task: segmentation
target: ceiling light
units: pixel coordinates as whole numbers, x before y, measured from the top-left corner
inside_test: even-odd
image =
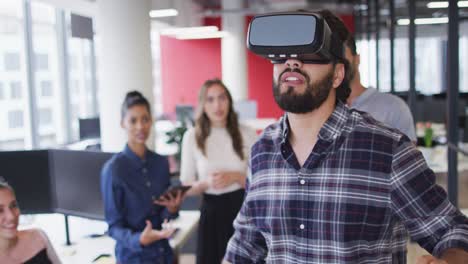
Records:
[[[210,32],[194,34],[180,34],[176,36],[177,39],[182,40],[186,40],[203,39],[222,38],[226,36],[227,36],[227,32],[219,31],[215,32]]]
[[[415,24],[418,25],[437,24],[441,24],[448,23],[449,20],[448,17],[441,17],[437,18],[419,18],[415,19]],[[408,25],[410,24],[410,20],[408,19],[398,19],[397,22],[398,25]]]
[[[427,8],[448,8],[449,4],[447,1],[437,1],[435,2],[430,2],[427,4]],[[468,1],[458,1],[458,7],[462,8],[464,7],[468,7]]]
[[[159,34],[172,37],[174,37],[181,40],[198,39],[221,38],[226,36],[228,32],[219,31],[218,26],[204,26],[200,27],[188,27],[170,28],[162,30]]]
[[[161,35],[176,36],[176,35],[185,34],[196,34],[214,32],[218,32],[218,27],[216,26],[203,26],[201,27],[178,27],[165,29],[161,31]]]
[[[175,9],[159,9],[157,10],[152,10],[149,12],[149,16],[152,18],[169,17],[173,16],[177,16],[178,15],[178,11]]]

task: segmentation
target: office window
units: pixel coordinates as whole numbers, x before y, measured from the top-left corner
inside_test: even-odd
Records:
[[[35,54],[35,62],[36,70],[39,71],[47,71],[49,67],[49,61],[48,63],[49,57],[48,59],[48,54]]]
[[[379,80],[377,80],[379,84],[379,90],[382,92],[389,92],[391,91],[391,87],[390,66],[391,68],[390,61],[390,41],[388,37],[387,37],[380,39],[379,44]]]
[[[24,125],[23,115],[23,111],[19,110],[8,111],[8,125],[10,129],[22,128]]]
[[[76,97],[79,96],[80,90],[80,81],[75,79],[71,79],[73,80],[70,80],[70,85],[69,83],[70,91],[70,96]],[[75,101],[73,99],[73,97],[71,101]]]
[[[422,94],[430,95],[434,94],[438,94],[446,90],[442,86],[444,76],[443,72],[445,67],[443,62],[445,50],[446,41],[441,37],[420,37],[416,39],[416,90]],[[422,32],[421,26],[419,26]]]
[[[68,56],[68,64],[69,70],[71,70],[72,71],[77,69],[78,67],[78,63],[76,55],[72,54],[69,53]]]
[[[462,20],[460,24],[460,39],[459,46],[460,50],[459,55],[459,59],[460,67],[459,71],[460,75],[460,79],[459,88],[461,92],[468,92],[468,59],[467,61],[468,55],[468,23],[466,20]]]
[[[25,125],[29,121],[27,115],[23,115],[28,111],[28,105],[26,101],[26,85],[27,77],[23,58],[25,58],[23,7],[23,1],[13,0],[0,0],[0,101],[0,121],[0,150],[17,150],[24,149],[26,146],[28,132]]]
[[[4,54],[4,67],[5,71],[20,71],[20,54],[18,53],[12,53],[8,52]]]
[[[57,95],[61,94],[57,90],[60,86],[60,81],[58,65],[59,61],[58,37],[56,15],[56,9],[51,5],[37,1],[31,1],[32,35],[33,51],[35,55],[35,79],[38,80],[36,89],[38,95],[35,99],[38,107],[38,128],[39,148],[52,147],[65,142],[66,129],[63,124],[66,120],[63,102],[59,96],[48,96],[51,95]]]
[[[395,39],[395,55],[394,59],[395,79],[395,91],[398,92],[408,91],[409,89],[409,42],[407,38],[403,37]]]
[[[20,81],[14,81],[10,83],[10,98],[13,99],[21,99],[22,97],[22,86]]]
[[[5,98],[5,93],[3,85],[4,84],[0,82],[0,100],[6,99]]]
[[[48,126],[52,124],[53,122],[53,116],[52,109],[40,109],[39,112],[39,118],[41,121],[41,125],[46,126]]]
[[[41,96],[45,97],[49,97],[53,96],[53,89],[52,82],[49,80],[43,80],[45,81],[41,81],[40,84]]]

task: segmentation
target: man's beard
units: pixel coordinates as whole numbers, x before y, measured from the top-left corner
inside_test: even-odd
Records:
[[[298,69],[287,69],[281,73],[278,79],[274,81],[273,92],[275,100],[281,109],[287,112],[301,114],[310,112],[320,107],[325,101],[327,99],[332,88],[334,71],[332,70],[322,79],[312,83],[310,81],[310,77],[305,73]],[[305,82],[307,85],[305,91],[301,93],[294,91],[295,87],[289,86],[286,92],[281,93],[281,76],[287,72],[297,72],[305,77]]]

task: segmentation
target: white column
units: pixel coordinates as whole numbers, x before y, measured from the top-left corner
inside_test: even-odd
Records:
[[[230,91],[235,101],[242,100],[246,100],[248,96],[247,73],[245,31],[245,17],[235,12],[224,12],[221,19],[222,21],[222,30],[228,33],[227,36],[222,38],[221,43],[222,76],[224,82]],[[244,8],[242,0],[222,0],[222,10],[238,10]]]
[[[99,92],[98,96],[99,100],[101,129],[102,147],[104,151],[118,151],[122,150],[127,140],[126,135],[120,125],[121,118],[120,113],[121,105],[126,93],[131,90],[138,90],[149,100],[151,105],[153,100],[152,85],[152,60],[150,44],[150,20],[149,16],[150,4],[149,0],[98,0],[97,25],[98,44]],[[154,140],[152,134],[147,142],[149,148],[153,150]]]

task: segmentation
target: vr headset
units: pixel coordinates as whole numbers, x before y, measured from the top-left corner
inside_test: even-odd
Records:
[[[269,60],[273,63],[284,63],[287,59],[292,58],[300,60],[305,63],[320,64],[327,64],[338,59],[344,59],[344,49],[343,44],[337,36],[332,33],[327,23],[319,14],[306,12],[282,12],[259,15],[255,16],[249,24],[247,39],[247,46],[252,52]]]

